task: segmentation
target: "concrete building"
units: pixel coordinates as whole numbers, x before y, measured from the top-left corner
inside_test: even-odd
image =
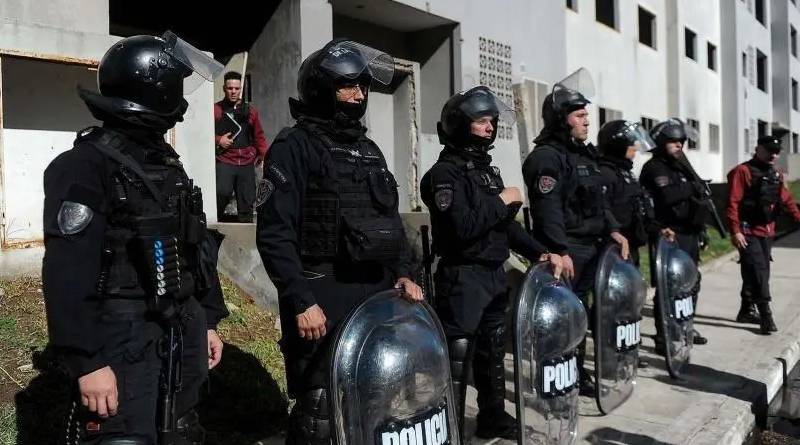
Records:
[[[597,89],[591,110],[593,135],[605,121],[619,118],[640,121],[648,127],[667,117],[681,117],[698,130],[700,136],[687,150],[700,175],[721,182],[730,167],[748,158],[758,135],[771,131],[783,132],[789,151],[798,152],[800,128],[797,93],[800,70],[797,47],[800,12],[794,0],[563,0],[500,0],[493,2],[470,0],[276,0],[250,5],[233,24],[222,21],[217,10],[197,10],[190,21],[181,6],[144,0],[133,3],[120,0],[80,0],[78,9],[72,1],[52,0],[45,9],[32,0],[8,0],[0,3],[0,63],[2,67],[0,155],[0,240],[3,244],[41,239],[41,172],[53,157],[70,146],[74,132],[93,121],[74,94],[75,84],[94,85],[96,63],[108,46],[121,37],[142,33],[158,34],[169,28],[224,62],[246,50],[246,89],[248,98],[260,110],[267,137],[270,142],[284,126],[292,124],[287,99],[296,95],[296,72],[302,60],[335,36],[352,38],[395,55],[397,76],[391,86],[372,92],[365,122],[400,182],[402,212],[421,210],[419,178],[435,161],[441,148],[435,128],[443,102],[453,93],[482,83],[490,86],[518,109],[518,126],[501,128],[493,156],[509,185],[523,186],[520,167],[542,125],[539,107],[554,83],[580,67],[588,68]],[[214,220],[214,172],[211,107],[213,87],[209,85],[194,95],[187,120],[171,134],[191,173],[204,186],[208,217]],[[800,175],[800,153],[784,157],[791,178]]]
[[[52,159],[72,146],[76,131],[97,123],[76,94],[76,85],[96,90],[96,68],[104,52],[120,38],[109,34],[109,2],[105,0],[80,0],[79,7],[71,0],[50,0],[45,8],[38,2],[27,0],[7,0],[0,3],[0,133],[0,243],[4,246],[42,240],[43,171]],[[178,151],[189,173],[204,190],[215,190],[214,164],[213,157],[205,153],[213,153],[213,117],[211,109],[212,85],[200,88],[188,98],[190,105],[184,121],[167,135]],[[216,215],[213,198],[204,202],[208,216]]]

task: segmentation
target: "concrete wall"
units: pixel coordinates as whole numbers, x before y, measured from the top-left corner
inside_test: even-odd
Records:
[[[641,3],[650,12],[656,16],[656,49],[638,43],[638,8],[635,2],[621,2],[617,4],[618,17],[616,30],[596,21],[595,3],[590,1],[579,2],[577,12],[566,8],[567,26],[567,73],[582,67],[587,68],[593,77],[596,91],[590,111],[590,137],[594,141],[599,127],[599,106],[620,111],[624,119],[638,121],[642,115],[659,120],[667,117],[666,72],[666,16],[663,1],[650,1]],[[603,45],[586,44],[601,41]]]
[[[79,32],[99,34],[109,34],[109,7],[108,0],[49,0],[45,3],[37,0],[3,0],[0,4],[0,20],[42,27],[54,28]]]
[[[678,16],[678,23],[682,25],[678,27],[680,71],[679,87],[677,103],[679,108],[671,112],[682,119],[693,119],[699,121],[700,139],[696,149],[686,150],[687,155],[700,176],[715,181],[723,181],[725,175],[721,163],[722,153],[710,153],[710,124],[722,126],[721,83],[719,61],[719,49],[721,45],[720,22],[717,12],[719,8],[718,0],[709,0],[702,2],[683,0],[679,3]],[[684,56],[685,40],[684,26],[696,33],[696,61]],[[709,69],[707,47],[709,42],[717,48],[716,71]]]
[[[314,51],[320,48],[333,37],[331,4],[324,0],[283,0],[250,50],[248,57],[248,71],[251,75],[253,103],[261,112],[262,123],[268,142],[272,140],[282,128],[292,123],[288,105],[288,98],[297,96],[296,82],[298,69],[302,60]]]
[[[216,184],[214,146],[214,123],[212,107],[214,84],[210,82],[206,82],[186,98],[189,103],[189,107],[184,117],[184,121],[177,124],[174,130],[174,147],[181,156],[181,160],[189,176],[203,191],[204,202],[204,210],[209,223],[217,222],[216,199]]]
[[[43,194],[42,178],[44,170],[53,158],[71,147],[77,131],[88,126],[97,124],[76,94],[75,87],[79,84],[92,88],[95,83],[96,73],[84,67],[4,57],[0,61],[2,65],[2,125],[2,158],[3,182],[0,186],[4,202],[4,231],[9,241],[23,241],[41,238]]]

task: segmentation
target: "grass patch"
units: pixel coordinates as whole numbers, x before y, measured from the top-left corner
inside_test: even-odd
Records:
[[[17,434],[16,425],[16,412],[13,406],[8,404],[2,404],[0,407],[0,444],[5,445],[11,445],[17,443],[16,438]]]

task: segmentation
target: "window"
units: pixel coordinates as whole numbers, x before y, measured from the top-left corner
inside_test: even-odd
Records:
[[[599,124],[601,128],[605,123],[610,121],[622,119],[622,112],[620,111],[607,108],[603,107],[599,107]]]
[[[650,118],[648,117],[642,116],[641,119],[641,123],[642,127],[646,129],[648,132],[652,130],[656,123],[655,119]]]
[[[709,151],[713,153],[718,153],[720,150],[720,129],[719,125],[713,124],[709,124]]]
[[[656,49],[656,24],[655,15],[644,9],[639,6],[639,17],[638,21],[639,25],[639,42],[652,48]]]
[[[576,12],[578,11],[577,4],[578,0],[566,0],[566,7],[571,10]]]
[[[767,135],[768,129],[767,124],[768,126],[767,122],[758,119],[757,124],[757,138],[759,139]]]
[[[596,8],[596,21],[612,28],[616,29],[616,0],[595,0]]]
[[[742,73],[743,77],[747,78],[747,56],[746,52],[743,52],[742,55]]]
[[[716,46],[710,43],[707,43],[707,65],[710,70],[716,71],[716,54],[717,50]]]
[[[796,111],[800,111],[799,105],[798,102],[798,84],[797,80],[793,79],[791,81],[791,91],[792,109]]]
[[[696,33],[685,27],[685,56],[693,60],[696,60]]]
[[[699,149],[700,132],[700,128],[699,121],[692,119],[687,119],[687,124],[696,130],[697,135],[696,139],[691,139],[691,138],[687,140],[688,144],[688,148],[696,150]]]
[[[795,57],[799,56],[798,55],[797,50],[797,30],[793,27],[795,26],[790,26],[790,42],[791,54]]]
[[[756,49],[756,84],[758,88],[762,91],[767,92],[768,71],[768,65],[767,56]]]
[[[765,0],[755,0],[755,17],[761,24],[766,26],[766,19]]]
[[[793,132],[792,137],[792,154],[796,154],[800,153],[800,138],[798,134]]]

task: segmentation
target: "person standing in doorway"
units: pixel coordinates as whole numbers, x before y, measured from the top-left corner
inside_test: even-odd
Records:
[[[217,213],[219,221],[226,221],[224,211],[230,199],[231,194],[235,193],[238,215],[236,221],[242,223],[251,223],[253,219],[253,206],[256,196],[256,188],[255,169],[261,165],[266,155],[268,147],[256,108],[250,104],[243,101],[241,96],[242,86],[242,74],[230,70],[224,76],[224,99],[214,104],[216,161],[217,201]]]

